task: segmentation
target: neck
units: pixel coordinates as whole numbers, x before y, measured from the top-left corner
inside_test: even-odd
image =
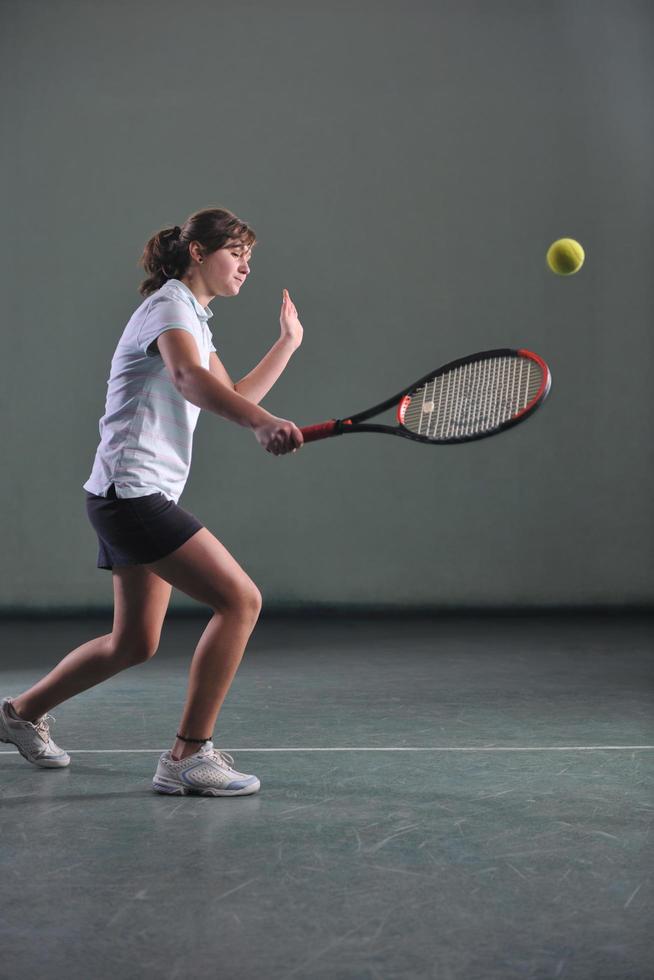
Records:
[[[180,278],[180,281],[184,283],[194,295],[196,299],[205,309],[208,305],[215,297],[207,292],[206,288],[202,283],[195,281],[190,277],[186,276]]]

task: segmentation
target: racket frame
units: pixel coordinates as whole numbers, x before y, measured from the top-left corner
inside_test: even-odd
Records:
[[[479,352],[456,359],[427,374],[403,389],[396,395],[371,408],[342,419],[333,419],[328,422],[301,428],[307,441],[349,433],[366,432],[379,432],[398,436],[422,443],[438,445],[459,443],[481,439],[498,433],[511,427],[531,415],[547,396],[551,385],[551,373],[548,366],[540,356],[525,349],[502,348]],[[509,419],[486,431],[440,439],[417,434],[408,429],[403,422],[404,411],[410,400],[409,395],[421,386],[445,373],[470,362],[517,355],[526,357],[536,362],[542,368],[543,376],[538,392],[526,406]],[[399,426],[392,426],[375,423],[365,423],[365,419],[378,414],[393,406],[397,407],[396,416]]]

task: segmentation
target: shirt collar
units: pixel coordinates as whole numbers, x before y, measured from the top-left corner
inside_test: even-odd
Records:
[[[213,316],[213,311],[208,307],[205,308],[201,305],[187,285],[180,280],[174,278],[167,280],[167,283],[172,283],[179,287],[188,297],[191,301],[199,318],[206,321]]]

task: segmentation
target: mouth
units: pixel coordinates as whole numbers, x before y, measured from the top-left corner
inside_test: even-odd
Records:
[[[235,277],[236,280],[241,283],[245,280],[238,277]]]

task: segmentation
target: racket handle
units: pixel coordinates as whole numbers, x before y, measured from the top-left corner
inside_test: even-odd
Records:
[[[330,421],[306,427],[300,427],[305,443],[314,441],[342,434],[344,423],[340,420],[330,420]]]

